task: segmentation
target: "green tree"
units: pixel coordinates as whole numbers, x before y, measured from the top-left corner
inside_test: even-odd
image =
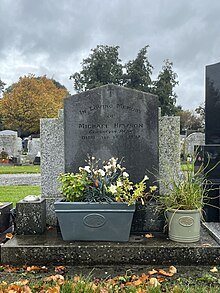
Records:
[[[123,67],[119,58],[119,54],[118,52],[119,46],[98,45],[96,48],[91,50],[92,52],[87,59],[83,59],[82,64],[82,69],[80,72],[76,72],[69,77],[74,80],[74,87],[77,92],[82,92],[94,88],[99,87],[99,86],[112,83],[117,85],[121,85],[123,81]]]
[[[3,97],[0,101],[0,117],[2,117],[3,127],[18,131],[19,136],[28,135],[32,133],[39,133],[40,123],[40,118],[51,118],[57,116],[58,109],[63,108],[63,99],[68,94],[68,90],[56,86],[53,80],[47,78],[46,76],[36,77],[31,74],[27,76],[20,77],[18,82],[12,85],[3,92]]]
[[[156,81],[154,81],[153,93],[157,95],[158,95],[161,105],[161,114],[164,115],[172,115],[176,113],[177,112],[176,101],[177,96],[175,92],[174,91],[174,87],[179,84],[178,83],[177,79],[177,75],[173,70],[172,65],[173,67],[173,63],[171,62],[167,59],[166,61],[165,59],[162,69],[159,74]]]
[[[130,88],[131,88],[146,92],[151,92],[152,81],[151,80],[152,71],[153,67],[148,60],[147,54],[147,50],[149,46],[146,46],[140,50],[137,56],[134,60],[128,62],[125,66],[126,70],[126,74],[124,76],[124,85]]]
[[[203,128],[205,125],[205,103],[201,104],[195,109],[195,111],[201,118],[202,120]]]
[[[0,79],[0,95],[4,90],[4,88],[6,84]]]
[[[187,110],[182,110],[176,114],[178,115],[176,116],[180,116],[180,125],[181,131],[188,130],[197,130],[203,128],[203,120],[202,116],[201,116],[197,114],[193,111]]]

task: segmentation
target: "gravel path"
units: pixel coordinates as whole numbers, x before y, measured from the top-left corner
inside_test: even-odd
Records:
[[[0,174],[0,186],[10,186],[25,185],[29,185],[40,186],[41,184],[41,174],[39,173],[36,173],[32,174]]]

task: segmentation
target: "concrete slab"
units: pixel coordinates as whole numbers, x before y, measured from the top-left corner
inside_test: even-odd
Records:
[[[216,241],[219,245],[220,243],[220,223],[218,222],[204,222],[203,225],[209,233]]]
[[[42,265],[74,265],[78,266],[119,265],[210,265],[219,264],[220,260],[220,246],[209,234],[203,227],[200,242],[188,244],[177,243],[170,240],[163,234],[155,233],[153,238],[147,238],[143,236],[131,236],[129,242],[122,243],[114,242],[79,242],[63,241],[59,232],[55,230],[50,230],[42,235],[18,235],[1,246],[1,260],[2,264],[21,265],[27,264],[31,265],[35,264]]]

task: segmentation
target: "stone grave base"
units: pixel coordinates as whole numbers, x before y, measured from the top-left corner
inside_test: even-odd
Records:
[[[166,235],[159,233],[154,233],[154,238],[148,238],[138,235],[131,235],[129,242],[85,242],[63,241],[59,232],[55,230],[49,230],[42,235],[18,235],[1,246],[1,263],[13,265],[55,265],[98,266],[100,265],[105,266],[148,265],[212,265],[219,264],[220,260],[220,247],[218,243],[209,233],[207,229],[203,227],[201,233],[201,238],[199,242],[189,244],[177,243],[169,240]]]

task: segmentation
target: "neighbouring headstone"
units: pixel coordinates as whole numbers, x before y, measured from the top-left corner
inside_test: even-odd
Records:
[[[0,152],[3,148],[5,150],[10,158],[15,157],[16,157],[21,153],[22,149],[22,141],[20,137],[18,137],[18,135],[16,131],[8,130],[2,130],[4,131],[0,131]]]
[[[159,164],[158,141],[158,97],[150,94],[114,85],[107,85],[99,88],[71,96],[66,98],[64,104],[64,140],[65,172],[77,172],[79,167],[84,165],[88,154],[92,155],[102,160],[108,159],[112,157],[123,158],[125,167],[130,175],[132,181],[137,182],[141,180],[146,173],[149,175],[151,184],[155,179],[154,174],[158,174]]]
[[[220,115],[219,117],[220,109],[220,62],[218,63],[206,66],[206,95],[205,110],[206,108],[205,115],[205,143],[210,145],[211,144],[220,144]]]
[[[206,144],[205,143],[205,134],[201,132],[194,132],[185,138],[185,151],[184,149],[185,155],[186,157],[190,155],[192,157],[194,156],[195,148],[195,146],[202,145]]]
[[[219,117],[220,109],[220,63],[210,65],[206,66],[206,85],[205,118],[205,135],[204,158],[204,163],[206,167],[207,177],[212,184],[215,184],[212,189],[216,189],[209,192],[210,204],[216,206],[220,207],[219,200],[220,178],[220,164],[216,165],[220,159],[220,115]],[[205,210],[206,218],[207,221],[219,222],[220,220],[219,210],[208,205]]]
[[[12,208],[12,203],[10,202],[3,202],[5,203],[0,203],[0,234],[5,232],[10,228],[11,224],[11,219],[10,212]]]

